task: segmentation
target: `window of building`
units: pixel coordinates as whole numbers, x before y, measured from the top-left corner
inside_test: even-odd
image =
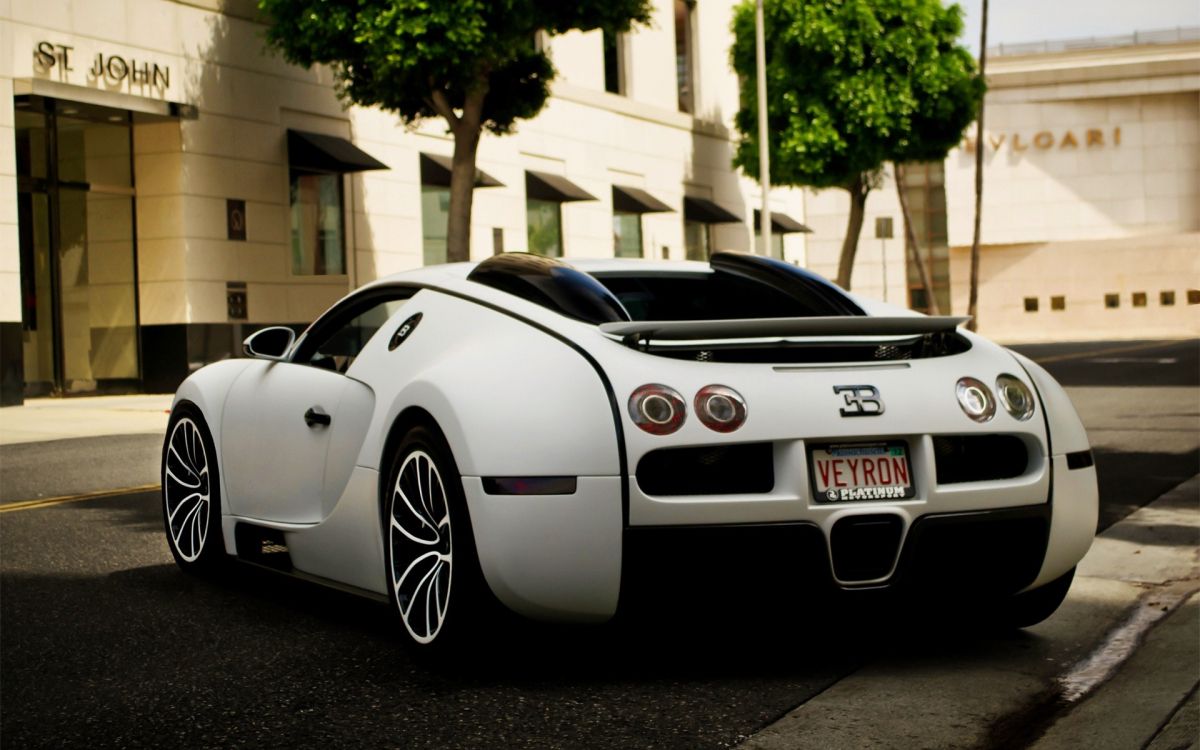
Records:
[[[689,260],[707,260],[711,252],[710,225],[701,222],[685,220],[684,225],[685,257]]]
[[[1111,293],[1105,295],[1104,299],[1105,307],[1111,309],[1119,307],[1119,294]]]
[[[1160,291],[1160,306],[1175,306],[1175,291]]]
[[[287,135],[288,159],[290,167],[290,207],[292,258],[292,273],[296,275],[340,275],[346,273],[343,216],[343,174],[389,168],[345,139],[330,135],[288,129]]]
[[[675,0],[674,7],[675,45],[678,100],[678,108],[680,112],[694,113],[695,99],[694,65],[695,49],[694,28],[695,0]]]
[[[642,256],[642,243],[641,218],[639,214],[628,212],[614,211],[613,217],[614,257],[637,258]]]
[[[1133,307],[1145,307],[1147,304],[1147,294],[1144,292],[1133,292],[1131,300]]]
[[[526,184],[527,239],[529,252],[550,257],[562,257],[564,253],[562,206],[565,202],[598,200],[594,196],[561,175],[542,172],[526,171]]]
[[[643,257],[643,235],[641,218],[642,214],[651,213],[674,212],[672,207],[641,188],[629,186],[612,185],[612,194],[614,251],[614,257],[638,258]]]
[[[423,261],[425,265],[439,264],[447,261],[448,216],[449,212],[450,191],[448,187],[422,185],[421,190],[423,254]]]
[[[291,217],[292,272],[296,275],[339,275],[345,273],[343,233],[343,197],[341,174],[311,174],[292,170],[291,175],[290,195]]]
[[[788,215],[780,212],[771,211],[771,238],[770,257],[778,259],[784,259],[784,235],[791,233],[811,233],[811,229]],[[759,252],[762,244],[761,225],[761,209],[754,209],[755,252]]]
[[[1051,310],[1057,311],[1061,311],[1065,310],[1065,296],[1053,296],[1050,298],[1051,306]]]
[[[783,259],[783,239],[783,235],[777,231],[773,231],[771,236],[770,247],[770,257],[778,259]],[[754,250],[757,254],[762,244],[762,238],[761,231],[756,230],[754,238]]]
[[[1024,300],[1024,308],[1025,312],[1037,312],[1039,308],[1039,301],[1037,297],[1026,297]]]
[[[1187,293],[1187,301],[1189,305],[1200,304],[1200,290],[1190,289]]]
[[[627,95],[626,82],[626,74],[624,57],[625,51],[625,38],[623,34],[606,31],[603,34],[603,44],[605,91],[620,95]]]
[[[685,196],[683,204],[685,255],[688,260],[707,260],[712,252],[712,224],[739,223],[743,222],[737,215],[713,201],[704,198]]]
[[[929,270],[931,285],[941,313],[945,314],[951,311],[946,200],[944,184],[944,164],[940,162],[903,164],[903,183],[913,231],[920,249],[920,253]],[[910,308],[928,312],[929,305],[921,285],[919,270],[912,261],[912,252],[906,252],[906,261]]]
[[[448,228],[452,159],[448,156],[422,153],[419,160],[420,164],[423,261],[425,265],[441,264],[448,261]],[[474,188],[502,187],[503,183],[477,168]]]
[[[528,252],[550,257],[559,257],[563,256],[561,202],[528,198],[527,206]]]

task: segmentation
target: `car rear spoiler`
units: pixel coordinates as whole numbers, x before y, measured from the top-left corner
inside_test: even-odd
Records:
[[[777,318],[692,321],[646,321],[601,323],[598,328],[602,333],[620,338],[627,345],[636,346],[645,341],[681,341],[842,336],[866,337],[913,336],[950,332],[970,320],[969,316],[908,316],[886,317],[858,316],[834,316],[829,317]]]

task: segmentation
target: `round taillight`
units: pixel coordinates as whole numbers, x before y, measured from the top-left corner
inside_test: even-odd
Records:
[[[686,417],[686,405],[681,395],[675,390],[660,384],[649,384],[640,387],[633,392],[628,403],[628,408],[631,419],[643,430],[652,434],[661,435],[671,434],[681,427]]]
[[[1032,392],[1022,381],[1010,374],[1001,374],[997,379],[996,386],[999,400],[1009,414],[1018,420],[1023,421],[1030,419],[1034,412],[1035,402]]]
[[[996,402],[989,388],[982,382],[974,378],[964,377],[957,382],[956,393],[959,404],[965,414],[973,420],[982,423],[992,419],[996,410]]]
[[[694,409],[699,420],[707,427],[715,431],[726,433],[738,430],[746,420],[747,410],[745,401],[740,394],[728,387],[720,385],[709,385],[701,389],[697,394],[694,401]]]

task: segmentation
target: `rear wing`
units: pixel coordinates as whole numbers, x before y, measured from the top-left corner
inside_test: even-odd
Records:
[[[747,319],[695,321],[656,321],[610,322],[599,324],[601,333],[619,338],[627,345],[636,347],[647,341],[716,341],[730,339],[749,339],[840,336],[869,337],[917,336],[951,332],[971,318],[964,316],[914,316],[889,317],[851,316]]]

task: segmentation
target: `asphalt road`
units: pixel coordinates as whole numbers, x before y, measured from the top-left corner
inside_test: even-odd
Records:
[[[142,493],[0,513],[0,747],[284,746],[307,747],[723,747],[736,743],[873,659],[893,641],[894,625],[833,623],[823,611],[801,611],[790,624],[766,631],[733,593],[716,592],[733,618],[716,619],[703,607],[663,620],[630,621],[597,628],[520,627],[503,629],[472,661],[449,668],[415,663],[397,637],[386,606],[246,567],[216,580],[194,579],[177,571],[165,546],[156,494]],[[1127,355],[1099,353],[1130,343],[1028,350],[1068,384],[1095,441],[1108,522],[1200,471],[1196,341],[1150,346]],[[1009,638],[979,638],[925,651],[923,668],[944,668],[1025,648]],[[65,459],[41,474],[44,484],[61,481],[74,464]],[[1138,355],[1157,362],[1092,362]],[[12,452],[6,447],[0,454],[7,480]]]

